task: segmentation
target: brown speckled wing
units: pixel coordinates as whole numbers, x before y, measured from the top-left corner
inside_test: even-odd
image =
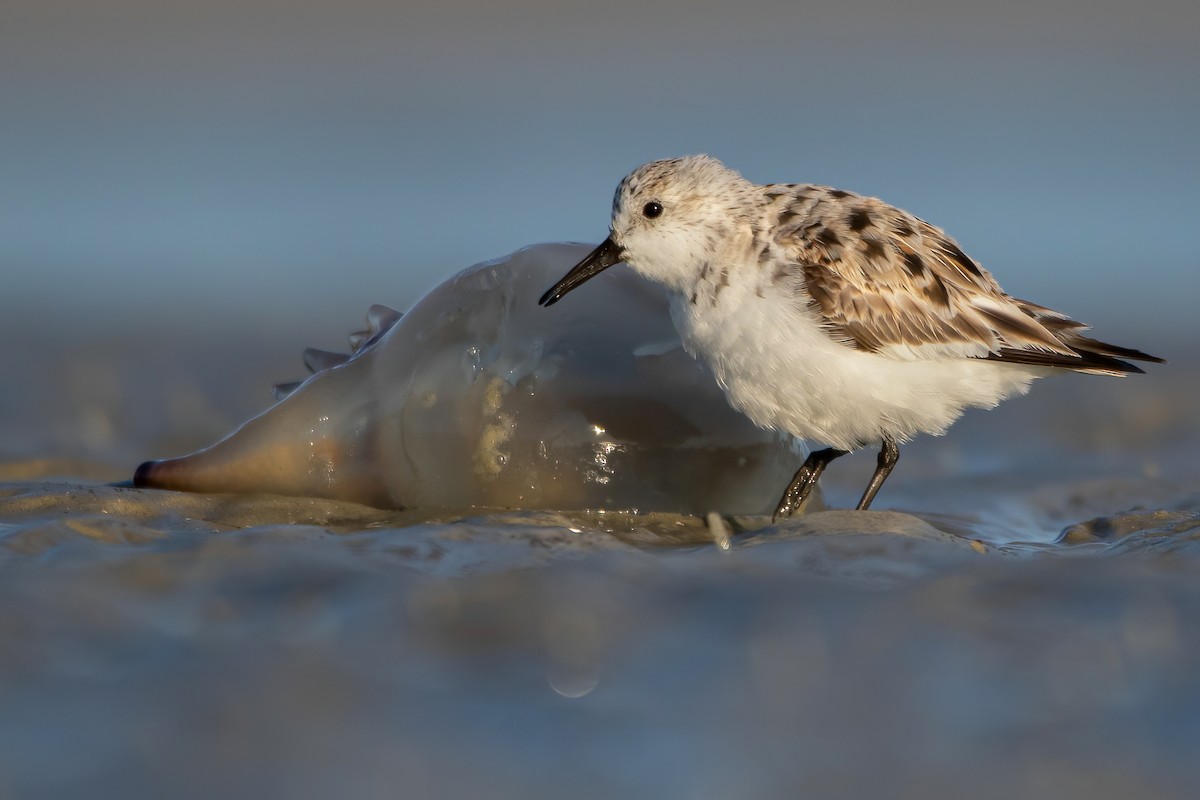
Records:
[[[832,335],[861,350],[876,352],[892,348],[922,348],[939,345],[964,355],[997,358],[1001,354],[1029,352],[1078,359],[1078,354],[1055,334],[1082,326],[1052,311],[1014,300],[944,232],[901,210],[876,200],[822,187],[796,187],[808,208],[795,224],[780,231],[778,245],[792,263],[789,278],[804,289],[811,307],[818,313]],[[1047,325],[1029,310],[1045,311]]]

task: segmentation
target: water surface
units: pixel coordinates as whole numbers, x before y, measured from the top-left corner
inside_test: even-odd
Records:
[[[27,388],[57,424],[29,425],[9,413],[2,424],[11,455],[0,472],[0,790],[12,795],[390,797],[402,786],[406,796],[698,797],[791,795],[1189,797],[1200,783],[1194,754],[1200,728],[1200,495],[1196,464],[1195,371],[1174,366],[1123,381],[1081,377],[1042,382],[1031,396],[967,418],[946,438],[910,445],[872,512],[821,511],[773,527],[766,518],[729,518],[730,547],[721,548],[703,518],[468,509],[377,510],[351,504],[270,496],[194,495],[113,487],[142,456],[210,442],[239,414],[268,403],[267,384],[290,377],[287,364],[199,342],[180,359],[143,345],[100,344]],[[875,460],[865,455],[837,462],[826,475],[826,502],[834,508],[852,504]]]

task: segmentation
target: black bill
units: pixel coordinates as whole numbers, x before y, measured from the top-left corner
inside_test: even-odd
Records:
[[[568,293],[607,268],[622,261],[624,257],[623,250],[609,237],[574,267],[557,283],[540,298],[539,304],[543,306],[552,305]]]

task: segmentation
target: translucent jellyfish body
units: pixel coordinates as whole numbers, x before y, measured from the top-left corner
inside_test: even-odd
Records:
[[[342,499],[380,507],[496,507],[746,513],[768,513],[799,462],[794,447],[774,433],[758,429],[727,405],[721,390],[705,367],[684,352],[669,317],[665,293],[621,266],[591,284],[587,293],[551,308],[537,307],[539,295],[589,250],[581,245],[538,245],[465,270],[436,287],[403,316],[377,305],[368,316],[370,330],[351,339],[356,351],[348,357],[308,350],[306,360],[315,374],[296,387],[284,387],[282,400],[213,446],[192,455],[142,464],[134,480],[138,486],[205,492],[261,492]]]

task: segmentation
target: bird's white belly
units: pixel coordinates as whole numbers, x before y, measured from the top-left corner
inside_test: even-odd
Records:
[[[1049,370],[967,358],[918,359],[904,360],[861,351],[831,339],[797,300],[770,292],[761,298],[749,287],[734,285],[719,293],[715,304],[705,297],[693,304],[686,298],[678,298],[672,309],[675,323],[689,352],[706,360],[722,385],[730,404],[758,425],[847,451],[874,444],[888,436],[902,443],[918,433],[941,434],[969,407],[990,408],[1013,393],[1024,393],[1034,378],[1049,374]]]

